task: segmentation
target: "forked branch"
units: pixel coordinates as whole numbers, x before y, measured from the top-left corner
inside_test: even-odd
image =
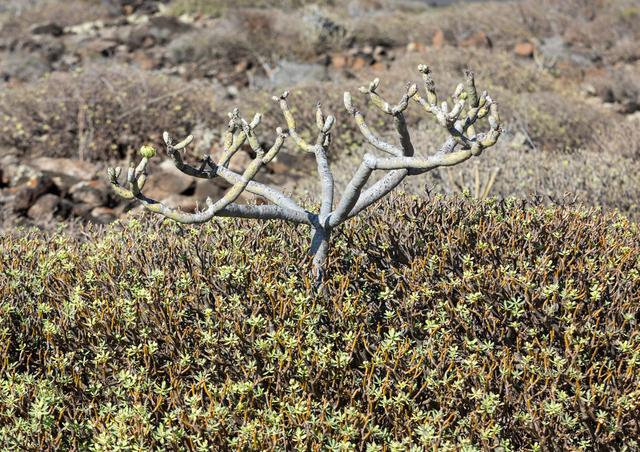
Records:
[[[449,102],[445,101],[439,104],[435,84],[428,66],[422,65],[418,68],[423,78],[425,94],[421,95],[416,84],[408,84],[399,101],[393,105],[378,92],[379,79],[358,90],[367,97],[373,106],[392,118],[398,138],[397,144],[385,141],[369,127],[363,114],[356,108],[349,92],[344,92],[344,106],[353,117],[358,128],[368,143],[384,156],[365,153],[360,164],[334,208],[335,188],[328,157],[335,117],[325,115],[320,104],[316,106],[316,142],[309,142],[301,136],[295,118],[288,105],[288,91],[274,98],[283,112],[287,130],[277,129],[273,145],[265,150],[256,136],[256,132],[262,117],[257,113],[250,122],[243,119],[237,109],[229,114],[229,123],[224,138],[224,151],[216,163],[208,154],[195,166],[185,163],[180,152],[193,141],[191,135],[176,145],[166,131],[163,135],[167,153],[179,170],[194,177],[206,179],[221,177],[232,186],[217,202],[207,198],[207,208],[194,214],[173,209],[143,194],[149,160],[155,155],[155,150],[147,145],[141,149],[142,159],[138,166],[129,168],[124,185],[119,182],[121,168],[110,168],[108,172],[110,181],[116,193],[126,199],[136,199],[147,209],[183,223],[199,223],[207,221],[216,216],[226,216],[261,219],[276,219],[309,225],[312,231],[313,274],[317,285],[322,285],[332,230],[385,196],[400,184],[405,177],[420,174],[437,168],[457,165],[495,145],[501,133],[498,106],[485,91],[478,95],[473,72],[465,71],[465,81],[457,86]],[[277,189],[254,180],[260,169],[277,157],[287,137],[291,137],[298,149],[315,154],[321,187],[320,209],[317,213],[306,210],[295,201]],[[410,135],[404,114],[413,99],[448,132],[448,138],[431,154],[417,152]],[[241,174],[229,169],[229,162],[247,143],[256,156]],[[245,191],[259,196],[272,203],[268,205],[236,204],[237,199]],[[388,171],[380,180],[366,188],[373,171]],[[484,118],[488,118],[489,128],[484,132],[477,132],[477,122]]]

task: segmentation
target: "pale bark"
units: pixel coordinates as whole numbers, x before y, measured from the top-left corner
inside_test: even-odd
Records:
[[[229,114],[230,120],[224,140],[224,150],[217,163],[206,155],[197,167],[184,163],[180,151],[192,142],[192,136],[175,145],[167,133],[163,135],[169,156],[178,170],[190,176],[206,179],[221,177],[231,184],[231,188],[217,201],[207,199],[207,208],[198,212],[188,213],[173,209],[143,194],[148,162],[156,151],[146,146],[141,151],[143,158],[138,166],[129,168],[124,186],[119,183],[121,168],[110,168],[108,172],[110,181],[116,193],[127,199],[136,199],[147,209],[182,223],[200,223],[208,221],[217,216],[286,221],[309,226],[311,231],[312,278],[318,288],[326,279],[326,265],[333,230],[389,194],[408,176],[418,175],[436,168],[457,165],[493,146],[501,134],[497,104],[484,92],[477,94],[473,72],[467,71],[465,82],[458,85],[452,97],[452,108],[445,102],[438,106],[435,86],[428,66],[420,65],[419,70],[423,75],[426,97],[421,96],[416,85],[409,85],[398,103],[394,105],[386,101],[377,91],[379,80],[375,80],[366,87],[359,88],[379,110],[392,117],[395,129],[398,135],[399,145],[386,142],[373,132],[366,123],[364,115],[355,108],[350,93],[344,93],[344,105],[368,143],[387,155],[383,158],[367,153],[334,208],[335,194],[334,180],[327,155],[331,142],[331,130],[336,118],[332,116],[325,117],[319,103],[316,112],[317,137],[314,144],[307,143],[298,132],[296,121],[287,103],[288,92],[274,98],[282,110],[288,130],[277,129],[274,145],[265,152],[254,133],[261,121],[261,116],[257,113],[250,123],[242,119],[237,109]],[[321,189],[320,208],[318,212],[307,211],[294,200],[277,189],[254,180],[259,170],[275,158],[282,147],[288,135],[303,152],[315,154]],[[412,98],[448,132],[449,137],[432,156],[417,155],[403,113],[408,107]],[[256,156],[241,174],[228,169],[229,161],[247,142]],[[242,205],[235,202],[244,190],[268,200],[271,205]],[[476,133],[477,120],[488,117],[489,129],[486,133]],[[382,178],[368,188],[367,184],[374,171],[389,171]]]

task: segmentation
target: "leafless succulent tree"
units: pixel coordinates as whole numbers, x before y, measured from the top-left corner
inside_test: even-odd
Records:
[[[323,280],[332,231],[348,219],[355,216],[388,194],[408,176],[418,175],[436,168],[456,165],[494,145],[501,133],[497,104],[485,92],[477,93],[473,72],[466,71],[466,81],[458,85],[451,99],[452,105],[445,101],[439,105],[434,83],[429,66],[419,65],[426,91],[425,98],[420,94],[415,83],[410,85],[396,106],[389,103],[378,94],[378,79],[359,90],[370,99],[373,105],[392,118],[399,137],[399,146],[389,143],[376,136],[368,126],[362,113],[355,108],[350,92],[344,92],[344,104],[369,144],[387,156],[380,157],[370,153],[365,154],[359,167],[336,204],[334,182],[327,155],[331,142],[331,130],[336,118],[332,116],[325,117],[319,103],[316,112],[317,136],[314,143],[307,142],[302,137],[287,102],[288,92],[274,98],[282,109],[288,128],[287,132],[278,127],[274,145],[265,151],[255,134],[262,117],[257,113],[250,123],[242,118],[237,109],[229,114],[230,120],[224,141],[224,151],[217,163],[206,155],[197,167],[184,162],[180,151],[192,142],[192,135],[176,145],[166,131],[163,136],[168,154],[177,168],[185,174],[204,179],[223,178],[233,186],[217,202],[207,198],[207,208],[192,214],[171,208],[144,195],[142,191],[146,178],[146,167],[156,151],[148,145],[141,149],[142,160],[136,168],[130,166],[124,186],[119,182],[120,168],[109,168],[108,172],[111,184],[116,192],[125,199],[137,199],[145,208],[181,223],[203,223],[217,216],[250,218],[264,220],[276,219],[308,225],[312,234],[310,253],[313,257],[313,271],[316,284],[320,285]],[[315,154],[321,185],[321,203],[319,212],[309,211],[277,189],[253,180],[258,171],[276,157],[287,137],[291,137],[300,150]],[[408,131],[404,113],[412,99],[424,108],[448,133],[448,139],[430,156],[423,156],[416,152]],[[241,175],[229,169],[229,161],[247,141],[256,156]],[[263,205],[239,204],[235,202],[244,190],[271,202]],[[381,179],[364,189],[374,170],[388,171]],[[475,127],[478,120],[488,116],[489,130],[478,134]]]

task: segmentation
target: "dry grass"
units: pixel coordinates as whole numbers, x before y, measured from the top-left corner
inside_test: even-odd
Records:
[[[93,66],[74,73],[55,73],[41,81],[0,92],[0,115],[2,119],[0,145],[15,147],[24,155],[46,155],[52,157],[69,157],[101,161],[125,157],[148,141],[159,142],[162,130],[169,130],[176,136],[185,136],[201,121],[224,122],[215,112],[217,105],[215,92],[205,85],[194,82],[186,82],[125,67],[113,66]]]
[[[3,18],[0,9],[0,37],[9,37],[28,36],[30,27],[37,24],[50,23],[55,23],[63,27],[109,17],[112,12],[101,0],[67,0],[63,1],[53,0],[8,0],[7,12]]]
[[[169,6],[169,13],[177,15],[186,14],[198,14],[216,17],[228,12],[235,13],[234,9],[243,8],[276,8],[284,10],[302,7],[309,4],[326,4],[330,5],[335,2],[332,0],[236,0],[173,0]]]

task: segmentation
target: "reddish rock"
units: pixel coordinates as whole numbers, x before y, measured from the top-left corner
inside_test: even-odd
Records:
[[[455,45],[456,41],[455,36],[451,30],[446,30],[438,29],[432,39],[432,46],[436,48],[440,48],[446,45]]]
[[[426,46],[425,45],[421,43],[416,41],[413,41],[407,44],[407,52],[414,52],[421,53],[425,51],[426,50]]]
[[[440,48],[444,45],[445,41],[444,33],[441,29],[437,30],[432,39],[432,46],[436,48]]]
[[[344,69],[349,63],[349,58],[347,55],[343,54],[333,54],[331,57],[331,64],[334,68],[339,69]]]
[[[488,48],[492,48],[492,41],[486,33],[482,32],[478,32],[471,35],[460,42],[460,46],[463,47]]]
[[[360,49],[360,53],[369,56],[373,55],[374,51],[374,48],[368,44]]]
[[[143,70],[151,70],[155,68],[159,63],[151,56],[145,52],[141,50],[136,50],[133,54],[131,58],[131,62]]]
[[[533,57],[535,49],[534,45],[529,42],[521,42],[516,44],[514,48],[514,53],[518,56],[522,57],[529,58]]]
[[[237,73],[242,73],[247,71],[250,67],[251,66],[249,61],[247,60],[242,60],[234,66],[234,71]]]
[[[353,61],[351,65],[352,69],[356,70],[360,70],[368,66],[368,63],[366,59],[360,56],[357,56]]]

